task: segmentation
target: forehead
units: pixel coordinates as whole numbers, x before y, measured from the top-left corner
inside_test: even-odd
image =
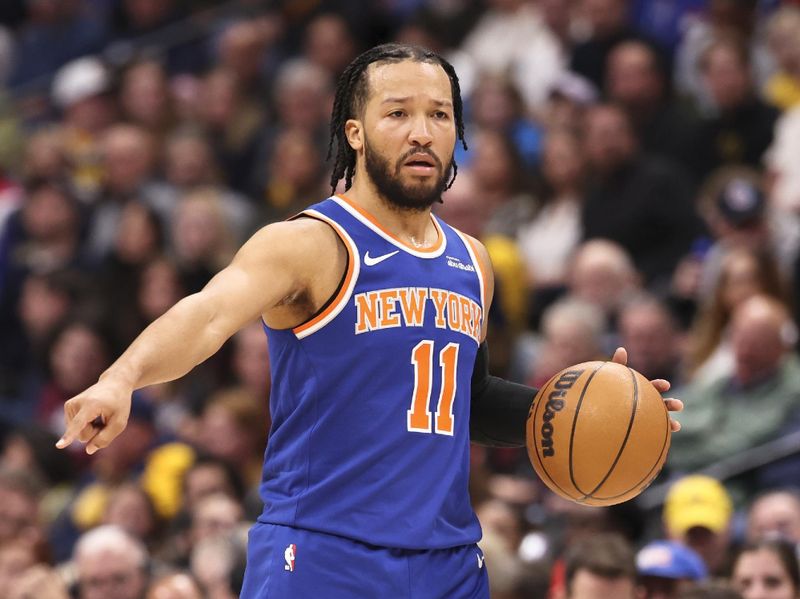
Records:
[[[381,102],[389,98],[409,98],[430,99],[443,102],[452,100],[452,92],[449,78],[442,67],[436,63],[420,62],[409,60],[395,63],[375,63],[369,66],[367,71],[368,93],[368,103]]]

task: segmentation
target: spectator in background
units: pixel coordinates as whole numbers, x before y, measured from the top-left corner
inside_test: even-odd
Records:
[[[532,219],[522,223],[517,233],[517,242],[525,263],[528,285],[534,290],[532,319],[534,323],[538,322],[541,310],[566,287],[571,258],[582,236],[581,221],[585,167],[583,152],[576,136],[566,130],[553,130],[548,133],[544,144],[541,169],[541,192],[538,196],[539,205]]]
[[[73,320],[65,323],[56,335],[49,353],[49,376],[43,380],[41,386],[27,398],[38,423],[57,434],[63,430],[63,403],[79,392],[89,379],[96,379],[111,363],[111,343],[100,327],[88,321]]]
[[[757,0],[710,0],[705,10],[696,12],[684,21],[685,30],[676,52],[674,78],[676,87],[680,93],[692,99],[699,109],[706,112],[711,106],[707,90],[703,84],[699,66],[701,58],[713,41],[723,37],[733,37],[740,40],[750,58],[749,63],[751,69],[750,76],[759,89],[773,70],[774,66],[762,36],[758,33]]]
[[[731,498],[723,486],[716,480],[708,476],[692,475],[680,479],[671,486],[667,495],[663,510],[663,525],[669,539],[683,544],[701,556],[710,575],[719,577],[727,565],[731,542],[733,507]]]
[[[226,184],[238,191],[245,191],[249,182],[256,156],[258,137],[265,123],[266,117],[263,107],[248,100],[239,87],[235,74],[222,68],[217,68],[206,75],[202,80],[201,89],[196,98],[196,109],[199,121],[204,128],[213,147]]]
[[[104,258],[114,245],[114,241],[124,207],[131,202],[142,202],[156,210],[162,220],[168,219],[172,207],[159,202],[154,184],[155,170],[158,150],[155,144],[156,140],[143,128],[131,125],[118,124],[108,129],[103,140],[103,185],[97,196],[94,204],[88,236],[89,246],[95,257]]]
[[[98,58],[89,56],[72,61],[61,68],[53,79],[51,95],[54,104],[64,115],[59,125],[67,164],[69,165],[72,184],[81,197],[92,198],[102,184],[102,143],[105,130],[111,126],[116,116],[111,90],[112,85],[111,76],[107,68]]]
[[[147,550],[142,543],[115,526],[105,525],[94,529],[84,534],[75,546],[73,557],[76,572],[77,594],[78,599],[107,599],[111,597],[118,599],[143,599],[149,579],[148,565],[149,557]]]
[[[574,37],[572,27],[575,16],[580,3],[575,0],[538,0],[538,9],[542,20],[549,30],[558,40],[564,52],[568,55],[574,42]]]
[[[734,166],[723,168],[713,173],[701,188],[698,200],[698,207],[715,241],[702,257],[702,275],[699,294],[702,299],[709,297],[719,275],[722,259],[728,251],[744,248],[757,252],[764,252],[774,257],[782,277],[788,276],[792,271],[800,243],[800,215],[789,213],[772,205],[764,191],[764,181],[760,174],[751,168]]]
[[[191,541],[193,546],[209,538],[228,535],[232,533],[243,518],[242,508],[239,502],[225,494],[214,494],[201,499],[191,511],[191,527],[190,531]]]
[[[733,563],[731,578],[732,584],[741,594],[744,599],[796,599],[800,594],[800,573],[794,546],[786,541],[772,539],[747,544],[739,551]]]
[[[129,482],[122,484],[111,491],[102,518],[102,524],[117,526],[149,547],[153,547],[156,537],[161,533],[160,526],[152,500],[139,483]]]
[[[570,365],[597,359],[604,354],[603,342],[606,325],[603,313],[597,306],[575,298],[567,297],[553,304],[546,309],[542,317],[542,338],[533,360],[533,368],[529,367],[529,381],[537,388],[542,386],[555,374]]]
[[[685,408],[684,427],[680,436],[676,435],[670,450],[669,465],[682,470],[699,468],[724,458],[730,458],[781,435],[787,426],[794,427],[798,414],[797,398],[800,393],[800,361],[793,351],[797,338],[797,329],[784,305],[773,298],[757,294],[738,305],[733,312],[731,324],[731,342],[734,359],[733,370],[721,378],[708,382],[699,382],[686,388],[684,395]]]
[[[301,211],[312,198],[325,197],[330,194],[330,188],[326,180],[326,170],[320,148],[309,131],[298,128],[286,128],[277,133],[267,167],[257,169],[263,178],[257,181],[251,195],[256,201],[259,213],[259,220],[264,223],[276,222],[293,216]]]
[[[608,56],[617,44],[632,39],[642,39],[642,36],[633,29],[628,20],[628,0],[583,0],[582,6],[589,30],[588,37],[575,45],[570,58],[570,70],[588,79],[598,89],[603,89],[607,79]]]
[[[756,541],[773,538],[781,538],[796,545],[800,544],[800,492],[795,488],[786,488],[766,492],[757,497],[750,506],[748,513],[746,537],[750,541]]]
[[[237,245],[243,242],[255,228],[255,211],[250,200],[225,186],[222,182],[224,178],[214,153],[214,149],[205,134],[197,128],[187,127],[176,130],[164,142],[164,182],[159,187],[159,194],[164,196],[158,201],[161,205],[174,207],[181,202],[180,198],[185,194],[204,189],[208,192],[212,190],[219,195],[226,220],[234,236],[234,241]]]
[[[17,573],[8,588],[8,593],[4,599],[27,599],[34,596],[38,599],[71,599],[61,575],[53,568],[39,564]]]
[[[582,214],[582,222],[585,239],[606,238],[621,244],[631,255],[646,284],[653,286],[666,284],[681,257],[688,252],[692,242],[701,229],[684,173],[671,163],[638,154],[639,145],[629,120],[621,108],[610,105],[592,107],[587,113],[585,131],[585,150],[590,172],[589,186]],[[658,237],[663,243],[653,244],[652,239]]]
[[[191,513],[206,498],[220,494],[225,495],[235,500],[240,500],[244,497],[245,491],[244,483],[235,467],[223,460],[206,456],[200,456],[185,472],[183,484],[183,507]]]
[[[141,60],[130,65],[122,75],[119,96],[121,110],[123,118],[132,124],[141,127],[157,139],[163,138],[171,130],[175,123],[175,116],[171,99],[167,75],[162,65],[156,61]]]
[[[248,111],[260,108],[268,96],[269,88],[265,79],[266,69],[271,49],[278,35],[277,24],[268,18],[237,21],[227,26],[219,38],[217,67],[232,75],[241,100]]]
[[[8,541],[0,543],[0,598],[5,599],[9,599],[12,597],[19,580],[25,572],[35,565],[37,561],[33,549],[23,542],[17,541]]]
[[[4,295],[17,291],[21,276],[30,272],[50,272],[69,267],[88,267],[88,261],[82,251],[80,235],[82,226],[82,213],[76,199],[67,188],[54,181],[34,181],[26,187],[26,197],[20,210],[10,218],[4,232],[7,255],[1,257],[0,267],[5,271],[3,275],[5,290]]]
[[[197,582],[190,574],[180,573],[169,574],[158,579],[153,582],[148,591],[146,599],[204,599],[202,592]]]
[[[179,202],[173,216],[171,236],[175,260],[180,272],[183,289],[190,294],[201,290],[217,272],[230,261],[234,253],[234,236],[225,216],[222,195],[214,189],[201,189],[188,192]]]
[[[640,141],[642,150],[648,153],[667,157],[689,168],[692,166],[687,154],[695,137],[696,121],[691,112],[672,98],[666,58],[658,48],[642,40],[632,39],[618,44],[609,52],[606,68],[605,88],[608,99],[624,108]]]
[[[523,0],[492,0],[461,46],[462,54],[454,56],[454,66],[459,74],[463,96],[469,97],[482,74],[508,74],[522,95],[527,111],[535,113],[543,108],[550,87],[564,68],[565,56],[558,40],[543,22],[533,3]]]
[[[257,159],[257,168],[252,173],[248,183],[265,181],[272,173],[264,173],[263,168],[271,164],[276,151],[277,141],[285,130],[298,130],[306,132],[313,140],[316,148],[325,148],[327,143],[328,114],[327,109],[333,99],[333,80],[325,69],[303,58],[286,60],[278,71],[272,93],[276,109],[275,118],[262,137]]]
[[[33,380],[38,380],[47,368],[47,353],[54,334],[77,304],[80,285],[80,275],[74,271],[59,271],[52,273],[31,273],[24,280],[15,313],[6,315],[3,326],[5,331],[0,346],[0,380],[4,381],[0,387],[0,396],[9,401],[4,406],[0,421],[21,422],[28,409],[21,403],[22,386]]]
[[[141,318],[142,328],[160,316],[186,295],[178,268],[175,263],[164,257],[160,257],[147,264],[142,271],[137,296],[137,307]]]
[[[69,180],[69,167],[65,144],[65,136],[58,126],[52,126],[39,129],[27,138],[24,153],[22,168],[22,179],[26,181],[39,180]]]
[[[0,24],[0,90],[5,90],[12,70],[15,66],[15,57],[13,52],[14,48],[14,38],[12,32],[6,27]]]
[[[711,296],[701,303],[687,341],[687,355],[686,362],[688,379],[699,383],[710,382],[730,373],[733,367],[733,360],[729,329],[732,314],[744,302],[755,295],[762,294],[784,302],[785,290],[775,260],[768,252],[750,250],[744,247],[734,247],[723,256],[719,274]]]
[[[694,551],[676,541],[653,541],[640,549],[636,557],[637,572],[640,584],[644,591],[642,599],[675,599],[681,592],[694,587],[698,582],[707,578],[707,569],[701,557]]]
[[[155,211],[143,203],[131,202],[123,207],[113,247],[101,264],[106,309],[115,334],[120,343],[129,342],[136,336],[143,326],[141,315],[137,306],[137,297],[143,273],[148,264],[156,260],[165,250],[164,234],[161,221]]]
[[[35,425],[23,425],[4,436],[0,458],[0,470],[15,472],[23,472],[33,480],[40,480],[50,487],[43,490],[44,509],[41,515],[44,521],[50,521],[55,513],[61,507],[59,496],[67,484],[72,482],[76,474],[76,470],[70,456],[53,452],[53,440],[57,436]]]
[[[698,180],[702,180],[715,169],[727,165],[746,165],[760,167],[763,155],[772,142],[774,126],[779,114],[776,108],[765,103],[756,95],[750,72],[750,60],[746,48],[735,37],[721,37],[711,43],[700,57],[699,66],[704,86],[707,90],[712,112],[703,118],[692,142],[689,164]]]
[[[248,488],[257,487],[261,474],[261,464],[265,448],[268,429],[268,419],[263,416],[263,398],[251,395],[246,389],[241,388],[224,391],[220,391],[212,395],[201,416],[198,440],[201,450],[210,455],[225,461],[236,469]]]
[[[25,376],[33,373],[27,370],[25,348],[45,342],[44,338],[24,340],[27,325],[35,325],[36,316],[26,311],[37,308],[30,303],[42,297],[35,284],[25,287],[26,278],[32,274],[43,275],[66,269],[90,269],[91,263],[81,245],[82,215],[77,201],[67,188],[56,182],[36,180],[28,184],[22,206],[8,218],[0,235],[0,329],[4,333],[0,341],[0,353],[3,373],[8,373],[5,382],[18,399]],[[48,320],[56,319],[60,311],[58,305],[48,304],[56,312]],[[32,317],[27,322],[22,320],[23,316]]]
[[[500,533],[496,532],[490,526],[486,526],[479,546],[483,555],[478,557],[482,564],[485,559],[486,567],[492,571],[493,575],[489,581],[489,594],[492,599],[517,599],[518,595],[514,592],[524,571],[523,565],[512,548],[509,548],[507,543]]]
[[[355,38],[346,19],[339,14],[330,12],[321,14],[312,19],[305,30],[304,49],[304,55],[312,63],[325,69],[332,78],[336,78],[343,72],[345,67],[352,61],[360,50],[357,46]]]
[[[599,534],[573,546],[566,557],[566,593],[562,599],[598,599],[614,597],[616,599],[637,599],[635,556],[633,550],[624,538],[611,534]]]
[[[8,83],[13,86],[36,83],[68,62],[88,54],[99,52],[107,41],[107,32],[103,23],[93,19],[86,13],[83,3],[78,0],[27,0],[25,3],[27,11],[25,23],[17,32],[17,43],[14,51],[17,56],[26,58],[16,60]]]
[[[199,542],[194,546],[190,559],[190,571],[203,589],[208,599],[238,599],[242,590],[243,574],[246,563],[246,541],[234,531],[230,534],[213,536]]]
[[[473,136],[475,143],[474,154],[471,158],[469,168],[482,201],[488,205],[489,219],[484,228],[484,234],[499,234],[514,239],[521,224],[531,219],[535,210],[535,200],[530,192],[521,158],[512,140],[503,132],[491,129],[485,129]]]
[[[516,242],[501,231],[490,231],[489,226],[492,203],[485,201],[479,190],[475,174],[466,169],[457,178],[453,185],[443,196],[443,203],[435,207],[435,212],[462,231],[481,240],[489,253],[495,273],[495,295],[497,299],[492,305],[491,316],[495,324],[488,333],[494,338],[493,349],[490,358],[492,372],[505,372],[509,363],[509,341],[515,333],[525,327],[529,289],[525,280],[522,260]],[[495,162],[485,166],[491,170],[493,166],[503,166]],[[521,204],[523,209],[528,198],[523,197]],[[503,218],[508,227],[510,218]]]
[[[53,521],[49,528],[53,559],[57,563],[68,559],[80,535],[102,524],[108,516],[140,542],[154,542],[154,530],[147,539],[139,540],[138,532],[153,529],[154,523],[146,517],[139,521],[138,509],[142,507],[141,499],[131,501],[131,495],[124,493],[115,498],[115,492],[137,477],[144,465],[149,452],[153,447],[155,435],[152,419],[152,409],[137,395],[132,406],[129,423],[134,429],[123,439],[123,447],[93,460],[87,469],[86,463],[80,464],[82,475],[78,484],[71,488],[59,504],[61,511],[53,515]],[[120,511],[119,507],[126,507],[130,512]],[[116,504],[109,503],[113,498]]]
[[[678,595],[676,599],[743,599],[743,597],[736,591],[724,580],[710,582],[701,584],[696,587],[683,592]]]
[[[618,244],[605,239],[593,239],[580,244],[573,257],[569,274],[569,292],[572,296],[598,307],[603,313],[606,325],[611,329],[615,329],[619,310],[626,300],[640,288],[639,276],[634,266],[630,255]]]
[[[566,130],[580,137],[584,128],[585,112],[598,100],[598,91],[593,84],[583,77],[574,73],[565,71],[554,81],[549,91],[541,122],[553,130]]]
[[[155,55],[164,55],[167,70],[170,74],[185,73],[197,73],[207,67],[208,55],[200,33],[192,30],[195,26],[191,20],[181,19],[184,15],[183,4],[174,0],[122,0],[113,4],[110,21],[113,29],[114,41],[107,50],[110,54],[130,52],[132,46],[144,54]],[[161,37],[154,34],[169,26],[173,26],[180,21],[181,25],[181,33],[184,37],[183,43],[169,43]]]
[[[542,128],[529,119],[523,99],[514,81],[505,75],[487,73],[480,78],[469,99],[471,119],[466,135],[470,140],[475,131],[490,130],[503,133],[512,141],[521,160],[520,168],[524,169],[534,167],[539,163],[542,139]],[[462,148],[457,148],[454,157],[457,163],[468,165],[472,154]]]
[[[3,468],[0,472],[0,548],[18,542],[35,551],[40,550],[44,532],[40,518],[40,505],[43,489],[40,481],[30,472],[19,470],[10,470]]]
[[[649,380],[661,378],[669,380],[674,387],[678,387],[682,380],[680,372],[682,341],[678,324],[667,305],[657,297],[645,294],[633,297],[622,305],[617,322],[618,326],[620,345],[626,348],[630,355],[628,365],[642,374]]]
[[[767,41],[771,52],[778,66],[778,70],[767,82],[763,93],[767,99],[781,110],[787,110],[800,104],[800,8],[793,6],[785,6],[771,16],[767,25]]]
[[[800,167],[795,159],[800,151],[798,144],[800,140],[800,106],[783,113],[776,123],[772,143],[764,155],[767,179],[769,183],[769,195],[770,203],[775,209],[783,214],[795,215],[800,213]]]
[[[232,366],[237,385],[236,387],[244,390],[257,399],[260,405],[268,401],[270,392],[270,363],[267,343],[264,336],[263,325],[259,320],[240,329],[233,337],[233,347]]]

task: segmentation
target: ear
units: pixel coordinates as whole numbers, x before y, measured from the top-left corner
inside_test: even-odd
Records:
[[[350,119],[345,122],[345,135],[351,148],[357,152],[361,150],[364,144],[363,137],[363,125],[360,120]]]

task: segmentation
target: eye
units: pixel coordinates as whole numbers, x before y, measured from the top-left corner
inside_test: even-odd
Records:
[[[405,116],[405,112],[401,110],[395,110],[391,112],[387,115],[393,118],[401,118]]]
[[[437,111],[433,113],[434,118],[438,120],[445,120],[449,119],[449,114],[443,111]]]

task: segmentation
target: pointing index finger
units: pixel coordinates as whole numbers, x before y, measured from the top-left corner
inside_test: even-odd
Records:
[[[67,447],[76,440],[81,431],[89,422],[89,415],[87,411],[82,408],[71,418],[67,417],[66,429],[61,438],[57,441],[56,446],[57,448],[62,449]]]

